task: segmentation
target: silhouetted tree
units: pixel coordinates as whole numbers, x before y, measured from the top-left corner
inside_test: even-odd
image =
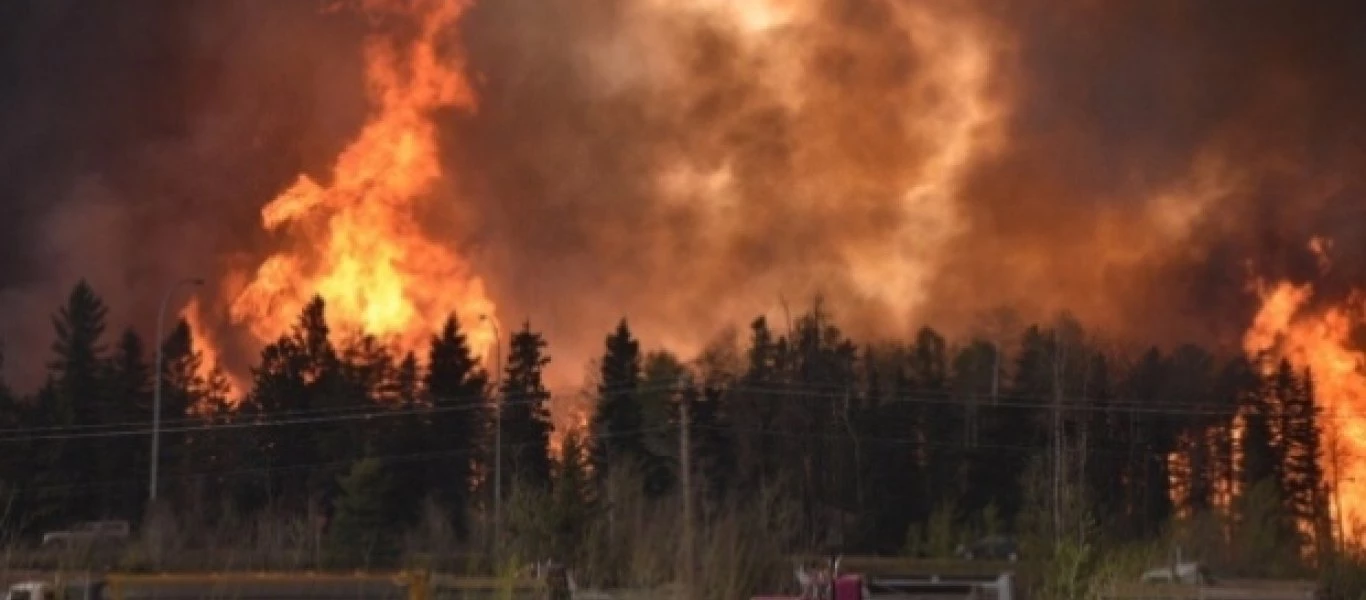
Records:
[[[1328,515],[1326,488],[1320,463],[1321,455],[1320,433],[1317,420],[1318,410],[1314,403],[1314,386],[1311,374],[1307,370],[1298,378],[1289,362],[1282,360],[1277,371],[1278,390],[1282,394],[1283,440],[1284,464],[1283,468],[1284,488],[1289,512],[1301,526],[1301,531],[1313,532],[1322,543]]]
[[[1175,438],[1168,419],[1162,413],[1162,389],[1167,377],[1167,362],[1155,347],[1144,354],[1125,382],[1124,396],[1126,403],[1133,407],[1127,416],[1131,427],[1125,476],[1133,481],[1126,507],[1126,514],[1131,515],[1131,532],[1140,537],[1152,535],[1172,515],[1172,504],[1169,493],[1168,455],[1175,446]]]
[[[714,386],[706,386],[700,391],[694,386],[689,386],[684,393],[693,396],[685,400],[690,402],[690,431],[695,479],[695,492],[712,506],[721,506],[727,498],[735,479],[735,453],[731,426],[724,411],[723,390]]]
[[[408,352],[398,364],[394,379],[390,409],[401,412],[400,416],[386,418],[383,438],[375,444],[385,456],[394,458],[385,470],[392,483],[389,505],[395,512],[396,522],[416,524],[424,500],[431,494],[433,482],[428,476],[429,462],[436,459],[431,453],[432,443],[430,406],[422,396],[419,369],[416,357]]]
[[[782,377],[784,345],[775,340],[765,318],[759,317],[751,323],[745,370],[726,398],[727,412],[733,425],[740,434],[734,439],[737,464],[737,484],[747,489],[762,490],[779,483],[782,477],[782,464],[779,440],[774,435],[779,408],[782,404],[784,382]]]
[[[633,338],[625,320],[622,320],[613,334],[606,338],[606,352],[601,362],[597,402],[592,421],[594,440],[592,447],[592,460],[594,472],[600,482],[604,484],[612,469],[622,465],[635,469],[644,469],[654,458],[645,447],[642,410],[638,396],[641,379],[641,359],[638,342]],[[661,489],[647,489],[648,493],[659,494]]]
[[[145,438],[141,436],[115,436],[91,439],[95,452],[98,487],[94,490],[98,496],[99,511],[104,517],[119,518],[133,518],[138,515],[145,501],[143,479],[131,475],[144,473],[149,457]],[[142,340],[131,329],[123,334],[106,368],[103,403],[99,411],[99,422],[109,425],[146,422],[150,416],[151,369],[145,360]],[[183,418],[182,412],[175,420]]]
[[[50,426],[92,425],[100,423],[105,351],[102,340],[106,325],[107,307],[83,279],[69,295],[67,302],[53,319],[56,337],[53,347],[54,358],[49,364],[49,386],[40,396],[40,424]],[[96,517],[100,509],[91,483],[99,480],[97,446],[91,438],[77,439],[54,439],[44,442],[37,453],[39,470],[48,470],[47,474],[34,483],[44,490],[41,499],[58,518],[79,519]]]
[[[341,492],[335,501],[335,519],[329,530],[328,548],[330,558],[335,564],[346,566],[386,565],[398,555],[397,534],[393,527],[392,514],[385,502],[391,485],[379,460],[375,458],[366,458],[356,462],[339,482]]]
[[[489,403],[486,395],[487,373],[477,365],[456,317],[453,313],[447,319],[440,332],[431,343],[425,387],[432,409],[432,449],[437,456],[428,462],[430,487],[449,514],[457,535],[462,537],[468,534],[468,514],[470,510],[474,468],[484,434],[483,425],[488,422]]]
[[[564,560],[577,555],[593,511],[591,483],[587,472],[588,464],[588,453],[577,430],[571,430],[566,433],[562,443],[560,460],[556,463],[554,477],[551,527],[554,537],[552,548],[558,558]]]
[[[326,496],[335,491],[336,462],[324,463],[321,442],[335,430],[329,426],[319,426],[305,418],[311,413],[334,408],[330,395],[338,389],[339,370],[336,354],[330,340],[322,298],[315,297],[305,308],[291,331],[264,349],[260,365],[253,370],[254,384],[245,406],[249,414],[262,421],[275,421],[283,424],[264,427],[255,432],[268,468],[267,495],[284,506],[301,511],[310,502],[327,506]]]
[[[549,409],[550,394],[543,381],[543,372],[551,358],[545,354],[546,343],[541,335],[532,331],[528,323],[524,323],[522,329],[511,337],[507,366],[501,386],[505,471],[515,474],[521,481],[541,489],[548,489],[551,481],[550,441],[552,426]]]
[[[949,368],[945,339],[930,327],[923,327],[917,333],[914,344],[909,350],[906,388],[898,392],[909,395],[903,400],[913,402],[919,407],[920,422],[910,433],[919,437],[921,442],[915,449],[919,458],[917,466],[926,489],[935,491],[936,496],[929,503],[953,500],[960,495],[959,474],[963,454],[964,436],[963,428],[965,404],[963,394],[951,395],[948,388]],[[965,371],[960,379],[970,385],[984,358],[974,354],[969,357],[960,357],[960,365]],[[927,514],[929,506],[921,506],[921,514]],[[885,432],[894,437],[898,432]]]

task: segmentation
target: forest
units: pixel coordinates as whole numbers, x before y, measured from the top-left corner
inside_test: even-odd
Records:
[[[1313,374],[1259,357],[1222,356],[1201,347],[1142,348],[1109,341],[1067,316],[1018,328],[1000,339],[949,340],[929,326],[903,341],[858,342],[840,330],[836,308],[817,300],[788,323],[757,318],[692,358],[644,349],[625,319],[603,335],[602,352],[581,395],[583,423],[556,429],[543,376],[554,347],[526,322],[505,340],[501,374],[488,372],[470,350],[458,314],[436,324],[426,354],[397,356],[372,337],[332,332],[321,298],[308,305],[289,332],[262,350],[242,399],[230,397],[226,378],[194,346],[183,321],[163,340],[160,475],[155,504],[148,501],[154,351],[135,332],[112,329],[105,300],[83,281],[53,313],[51,348],[6,348],[49,356],[45,384],[28,394],[0,385],[0,503],[7,545],[28,548],[46,531],[93,518],[129,519],[143,543],[128,562],[227,561],[253,566],[389,565],[460,560],[493,568],[556,556],[596,583],[644,585],[668,581],[677,567],[677,536],[685,534],[709,596],[748,591],[788,576],[786,557],[801,552],[943,558],[983,535],[1006,534],[1019,538],[1024,559],[1071,565],[1051,583],[1064,598],[1127,551],[1135,568],[1165,559],[1173,546],[1225,572],[1275,576],[1310,576],[1357,554],[1332,514],[1333,485],[1321,467],[1332,449],[1316,406]]]

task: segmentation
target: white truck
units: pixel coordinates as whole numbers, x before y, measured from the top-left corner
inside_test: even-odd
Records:
[[[124,541],[130,536],[131,528],[127,521],[115,520],[107,520],[78,523],[66,530],[48,532],[43,535],[42,544],[46,546],[86,546],[101,543],[120,543]]]
[[[5,593],[4,600],[97,600],[101,598],[103,586],[101,581],[89,579],[73,579],[52,581],[44,580],[28,580],[12,584]]]

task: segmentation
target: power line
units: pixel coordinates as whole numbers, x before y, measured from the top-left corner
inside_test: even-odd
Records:
[[[419,462],[431,459],[466,456],[473,457],[482,452],[483,448],[473,448],[390,454],[362,455],[351,458],[329,461],[272,466],[240,468],[214,471],[184,471],[170,474],[167,479],[186,479],[206,477],[236,477],[260,474],[269,474],[299,470],[332,468],[349,466],[357,460],[374,459],[389,464]],[[24,492],[86,490],[144,483],[144,478],[136,477],[102,481],[43,486],[14,486],[10,489]],[[611,439],[624,436],[663,431],[673,428],[665,426],[639,428],[625,431],[595,435],[593,439]],[[537,443],[515,443],[508,446],[517,449],[535,446]]]
[[[437,404],[395,408],[373,405],[292,410],[275,413],[231,413],[227,422],[213,422],[213,417],[188,417],[171,422],[180,425],[160,428],[165,433],[187,433],[333,423],[390,418],[492,410],[496,406],[508,407],[539,404],[543,399],[533,398],[523,401],[507,399],[497,406],[484,395],[470,395],[465,397],[438,399]],[[1175,417],[1234,417],[1240,409],[1236,406],[1153,405],[1130,401],[1085,398],[1060,405],[1068,413],[1084,412]],[[124,437],[150,435],[152,430],[145,421],[120,424],[0,429],[0,444],[6,443]],[[833,387],[800,383],[768,384],[736,383],[724,389],[727,394],[754,394],[784,398],[830,400],[865,399],[853,389],[835,392]],[[922,405],[941,405],[966,408],[965,398],[949,390],[885,395],[875,406],[881,408],[899,404]],[[1007,409],[1037,410],[1056,407],[1042,395],[1013,394],[1000,396],[995,400],[983,399],[971,407],[979,411]],[[688,377],[675,380],[598,391],[599,397],[680,390],[679,385],[688,382]],[[1340,412],[1316,414],[1318,421],[1347,420],[1363,417],[1366,413],[1344,413]]]
[[[192,426],[161,427],[161,432],[176,433],[327,423],[384,418],[492,410],[497,407],[532,405],[542,402],[541,397],[522,401],[507,400],[495,405],[485,395],[472,395],[457,398],[441,397],[435,405],[389,408],[372,404],[330,409],[299,410],[301,417],[278,419],[277,415],[289,415],[289,411],[274,413],[233,412],[229,417],[260,416],[256,419],[212,423],[212,417],[189,417],[173,421],[177,423],[200,423]],[[46,440],[61,440],[149,435],[152,430],[147,422],[133,422],[120,424],[27,428],[11,428],[0,432],[18,434],[0,437],[0,443]],[[606,391],[600,393],[608,396],[634,394],[667,389],[673,383]],[[479,403],[450,405],[461,401]]]

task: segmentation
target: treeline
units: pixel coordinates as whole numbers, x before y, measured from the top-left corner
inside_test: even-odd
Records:
[[[1159,536],[1173,521],[1217,514],[1224,524],[1211,532],[1228,552],[1263,552],[1292,562],[1327,548],[1334,540],[1312,376],[1287,364],[1240,356],[1220,358],[1194,345],[1129,355],[1099,345],[1066,316],[1000,340],[974,339],[955,345],[928,327],[904,343],[861,345],[845,335],[821,303],[782,328],[756,318],[742,339],[716,344],[694,360],[643,351],[624,320],[607,336],[590,390],[591,418],[585,429],[554,433],[542,374],[550,359],[546,341],[526,323],[508,338],[504,372],[495,379],[475,360],[456,315],[439,325],[424,356],[395,356],[374,338],[330,332],[322,300],[313,301],[287,334],[264,349],[240,404],[228,397],[224,377],[205,366],[183,322],[165,338],[159,503],[207,521],[268,511],[308,516],[331,541],[339,560],[398,560],[401,532],[428,526],[434,514],[472,548],[490,540],[536,537],[535,549],[571,559],[585,542],[586,525],[624,506],[619,481],[631,481],[633,498],[675,511],[681,491],[680,434],[688,435],[697,521],[707,523],[778,502],[790,507],[794,522],[777,547],[941,556],[976,535],[1013,532],[1039,552],[1068,540],[1143,540]],[[0,481],[4,531],[26,536],[89,518],[142,518],[148,505],[153,370],[146,344],[133,332],[108,335],[104,302],[83,282],[56,313],[47,380],[38,392],[21,396],[0,385]],[[1256,523],[1257,544],[1238,540],[1241,525]]]

